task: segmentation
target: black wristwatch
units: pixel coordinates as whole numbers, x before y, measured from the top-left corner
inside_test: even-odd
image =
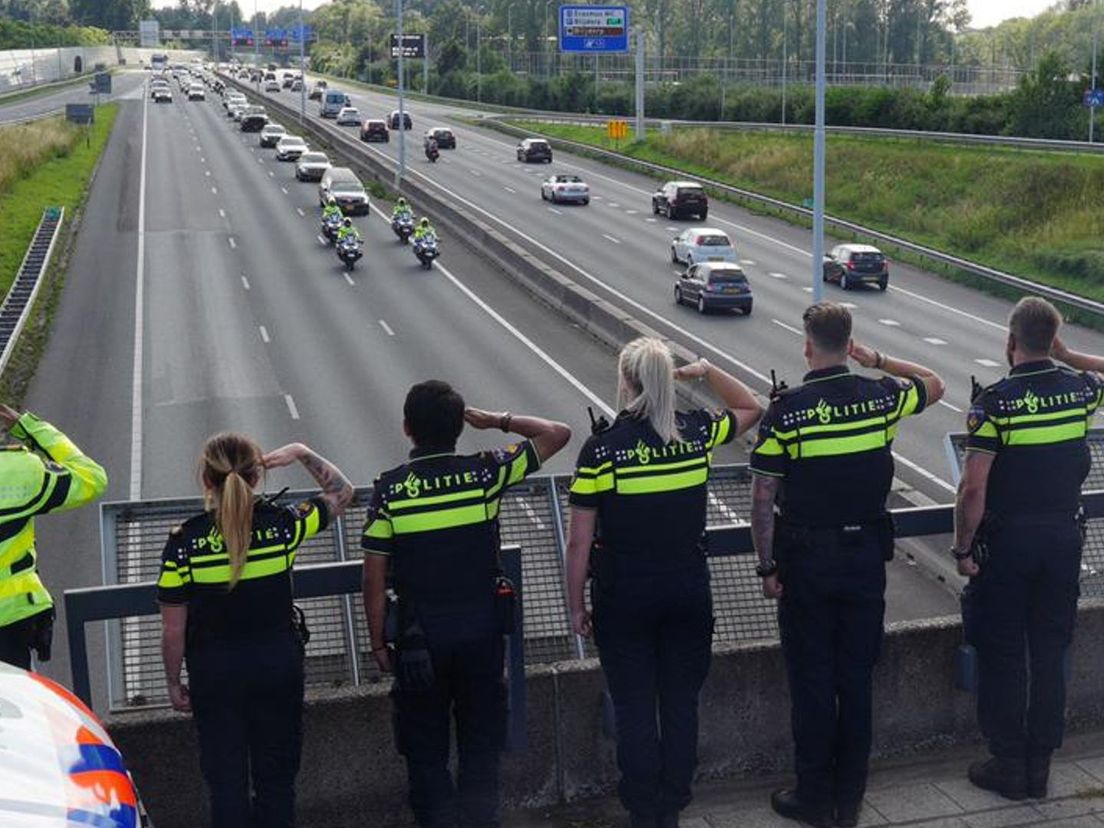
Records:
[[[949,550],[953,558],[957,561],[966,560],[972,556],[972,550],[968,549],[964,551],[960,551],[952,544]]]
[[[757,576],[761,578],[771,577],[777,573],[778,569],[777,563],[773,559],[765,563],[760,562],[756,567],[755,571]]]

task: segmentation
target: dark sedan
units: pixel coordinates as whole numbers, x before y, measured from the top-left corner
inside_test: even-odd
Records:
[[[745,274],[739,267],[730,263],[699,263],[691,266],[677,279],[674,289],[674,297],[677,304],[689,304],[695,306],[699,313],[705,314],[711,310],[720,309],[726,310],[735,309],[746,315],[751,315],[753,303],[752,291]]]
[[[240,122],[240,130],[243,132],[260,132],[268,123],[268,118],[263,109],[258,107],[242,115]]]
[[[824,281],[837,282],[845,291],[861,284],[875,284],[882,292],[888,288],[889,270],[888,261],[883,253],[875,247],[862,244],[844,244],[837,246],[825,257],[823,275]]]
[[[362,122],[360,133],[360,137],[362,141],[369,142],[376,141],[389,142],[389,132],[387,124],[383,119],[367,119]]]
[[[456,149],[456,138],[454,134],[449,128],[439,127],[428,130],[425,135],[425,142],[428,142],[431,138],[435,140],[439,149]]]
[[[546,140],[540,139],[523,139],[518,145],[516,150],[517,160],[525,163],[532,162],[537,162],[552,163],[552,149],[550,145]]]
[[[390,113],[388,120],[389,129],[396,130],[400,129],[400,114],[399,110],[395,110]],[[404,110],[402,113],[402,130],[410,130],[413,128],[412,119],[410,113]]]

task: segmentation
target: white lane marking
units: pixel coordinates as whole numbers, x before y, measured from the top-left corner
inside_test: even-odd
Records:
[[[619,208],[620,206],[618,203],[614,202],[609,202],[608,206],[612,208]]]
[[[271,170],[267,173],[271,176],[269,177],[274,177],[274,171]]]
[[[206,157],[201,156],[201,163],[206,163],[205,158]]]
[[[739,264],[743,266],[756,266],[757,264],[756,260],[744,259],[740,259]]]
[[[937,402],[943,406],[957,413],[963,413],[963,409],[959,408],[948,402],[945,400],[941,399]]]
[[[551,368],[584,396],[601,411],[609,417],[615,417],[616,413],[611,406],[525,335],[465,285],[437,260],[433,263],[435,269],[447,278],[455,287],[528,348],[535,355]],[[388,217],[374,204],[371,209],[383,218]]]
[[[810,286],[803,286],[802,289],[805,292],[810,294],[813,292],[813,288]]]
[[[380,325],[388,336],[395,336],[394,332],[385,320],[378,320]]]
[[[346,271],[343,275],[345,279],[350,286],[355,287],[355,282],[350,275]]]
[[[859,307],[855,303],[849,302],[840,302],[839,304],[844,307],[850,310],[855,310]]]
[[[255,152],[255,147],[251,147],[249,148],[251,152]],[[243,139],[243,143],[245,143],[245,139]],[[258,160],[260,160],[259,158]]]
[[[205,172],[205,176],[210,177],[211,173],[210,170],[206,170]]]
[[[510,193],[515,194],[517,193],[517,190],[507,186],[504,186],[504,190]]]
[[[281,186],[281,192],[282,190],[283,194],[288,195],[289,193],[286,187]]]
[[[780,280],[785,280],[789,278],[787,275],[779,272],[771,272],[767,274],[772,278]]]
[[[562,215],[562,211],[554,207],[547,207],[546,209],[551,212],[558,215]]]
[[[651,223],[656,223],[657,219],[653,217],[649,217],[645,219],[646,222]]]
[[[270,337],[264,325],[259,326],[259,331],[262,341],[266,344],[270,342]]]
[[[264,162],[263,158],[259,157],[256,159],[259,164],[263,164]]]
[[[236,249],[236,240],[232,236],[228,238],[229,245],[232,249]]]
[[[148,122],[148,96],[143,95],[142,144],[140,158],[140,169],[135,304],[134,347],[132,377],[132,422],[130,472],[130,500],[141,499],[143,430],[142,392],[144,360],[144,271],[146,178]]]
[[[667,225],[665,229],[669,232],[678,232],[679,227]]]
[[[605,238],[613,243],[617,244],[621,244],[620,240],[608,234],[602,234],[604,238]]]
[[[218,211],[220,218],[226,219],[226,214],[224,209],[219,207]]]
[[[923,477],[932,483],[949,492],[954,493],[957,491],[956,487],[919,465],[894,451],[893,456],[895,460]]]
[[[804,332],[796,328],[784,323],[777,319],[771,319],[772,323],[786,330],[799,336],[804,336]]]
[[[211,189],[212,194],[216,194],[219,192],[218,191],[217,187],[212,186]]]
[[[293,420],[299,420],[300,416],[294,400],[290,394],[285,394],[285,401],[289,410],[289,412]]]
[[[245,290],[250,290],[251,288],[250,284],[246,276],[242,275],[241,278],[242,283]]]
[[[604,196],[598,195],[592,195],[593,200],[602,200]]]
[[[635,215],[639,213],[639,211],[637,210],[631,210],[631,209],[625,211],[627,215]]]
[[[933,345],[938,346],[947,345],[946,341],[937,337],[924,337],[923,341]]]
[[[888,289],[894,291],[904,294],[910,297],[956,314],[1001,331],[1005,331],[1007,327],[1003,324],[999,324],[962,310],[953,306],[945,304],[905,289],[890,284]]]
[[[878,319],[879,323],[889,327],[900,327],[900,322],[888,318]]]
[[[992,368],[999,367],[999,363],[990,359],[986,358],[979,358],[974,360],[974,362],[985,367]]]
[[[474,176],[477,177],[481,177],[482,174],[478,171],[474,169],[469,169],[469,173]]]
[[[297,207],[296,210],[301,217],[305,217],[305,213],[302,209],[302,208]]]

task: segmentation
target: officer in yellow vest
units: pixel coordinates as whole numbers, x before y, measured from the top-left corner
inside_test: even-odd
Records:
[[[28,670],[31,665],[31,650],[35,649],[41,661],[49,660],[54,602],[37,574],[34,518],[39,515],[75,508],[97,499],[106,489],[107,477],[103,468],[88,457],[58,429],[30,413],[21,413],[0,403],[0,425],[16,442],[5,445],[0,453],[0,660]]]

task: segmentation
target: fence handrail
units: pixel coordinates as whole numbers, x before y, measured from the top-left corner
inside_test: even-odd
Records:
[[[969,260],[958,257],[825,213],[824,219],[827,224],[861,237],[873,239],[973,275],[1028,293],[1035,294],[1080,310],[1104,316],[1104,303],[1007,273]],[[651,173],[692,179],[713,190],[741,199],[810,218],[814,215],[812,210],[778,199],[690,173],[680,169],[638,159],[622,153],[567,139],[545,135],[502,122],[498,119],[486,118],[495,121],[500,130],[516,135],[539,137],[567,149],[594,156],[616,160],[619,165],[637,167]]]

